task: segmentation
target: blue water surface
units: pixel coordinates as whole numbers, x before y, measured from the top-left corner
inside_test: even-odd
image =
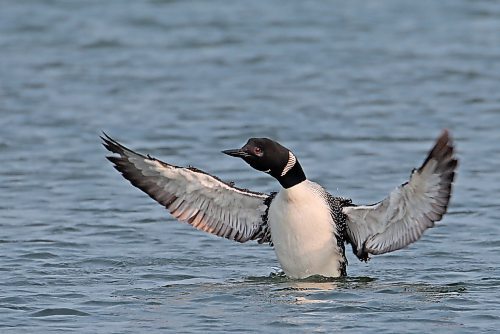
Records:
[[[496,332],[500,323],[500,85],[500,2],[487,0],[403,1],[84,1],[30,0],[0,2],[0,333],[183,333],[214,332],[471,333]],[[411,169],[420,165],[442,128],[449,128],[455,139],[460,163],[449,213],[417,243],[401,251],[373,258],[368,264],[361,263],[350,253],[347,279],[292,281],[276,273],[279,266],[271,247],[251,243],[239,244],[204,234],[176,221],[165,210],[125,181],[108,163],[98,137],[103,130],[133,148],[178,165],[193,165],[252,190],[270,192],[280,187],[274,179],[220,153],[224,149],[239,147],[250,137],[270,136],[295,151],[309,178],[324,185],[331,193],[352,198],[355,203],[372,203],[382,199],[394,187],[407,180]]]

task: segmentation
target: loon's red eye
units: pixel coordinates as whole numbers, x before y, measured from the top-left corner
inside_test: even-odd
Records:
[[[255,147],[254,151],[256,155],[257,154],[261,154],[262,153],[262,149],[259,147]]]

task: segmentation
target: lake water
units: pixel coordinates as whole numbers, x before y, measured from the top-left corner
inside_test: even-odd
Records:
[[[500,321],[500,4],[496,1],[185,1],[32,1],[1,1],[0,8],[0,333],[100,333],[219,332],[466,333],[497,332]],[[202,233],[174,221],[167,212],[123,179],[107,161],[98,136],[103,130],[133,148],[178,165],[193,165],[250,189],[268,192],[279,189],[276,181],[219,151],[240,146],[250,137],[269,136],[294,150],[309,177],[336,195],[351,197],[355,203],[374,203],[407,178],[412,168],[419,166],[442,128],[449,128],[455,138],[460,164],[449,214],[410,248],[373,258],[368,264],[358,262],[349,249],[348,278],[330,281],[317,279],[295,281],[276,275],[278,264],[272,249],[264,245],[234,243]]]

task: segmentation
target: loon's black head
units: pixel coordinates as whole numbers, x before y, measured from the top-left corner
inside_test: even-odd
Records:
[[[252,167],[257,170],[265,172],[276,178],[284,188],[289,188],[305,180],[305,175],[298,161],[291,151],[271,139],[265,138],[250,138],[246,144],[240,149],[236,149],[221,151],[224,153],[234,157],[240,157]]]

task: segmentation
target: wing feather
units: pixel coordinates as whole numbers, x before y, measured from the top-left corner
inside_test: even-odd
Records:
[[[426,229],[433,227],[435,222],[441,220],[447,209],[451,194],[455,172],[458,162],[454,155],[453,143],[446,129],[438,139],[422,165],[419,169],[413,171],[409,181],[393,190],[386,199],[373,205],[344,207],[343,212],[348,216],[347,227],[347,236],[355,254],[362,260],[368,260],[368,254],[381,254],[402,248],[418,240]]]
[[[172,215],[179,220],[187,223],[200,230],[236,241],[243,242],[262,238],[261,231],[267,223],[264,217],[267,211],[269,195],[235,187],[220,180],[198,169],[191,167],[184,168],[168,164],[152,157],[137,153],[127,148],[105,134],[101,137],[105,148],[119,156],[112,156],[106,157],[122,175],[134,185],[169,210]]]

